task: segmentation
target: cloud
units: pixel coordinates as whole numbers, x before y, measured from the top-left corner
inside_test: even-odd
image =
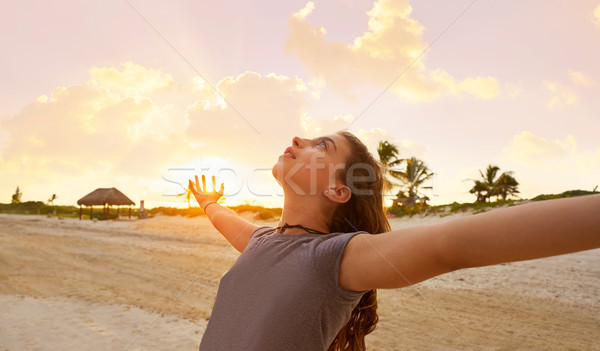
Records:
[[[581,72],[568,69],[567,73],[569,77],[569,82],[561,82],[554,80],[548,80],[542,81],[542,86],[548,91],[552,93],[550,100],[546,105],[551,109],[563,105],[573,105],[578,103],[580,99],[579,98],[578,91],[582,88],[587,88],[595,86],[596,82],[592,78]]]
[[[503,153],[510,159],[524,164],[541,165],[548,163],[552,163],[558,159],[562,159],[567,158],[573,155],[577,147],[575,139],[572,135],[568,135],[564,140],[555,140],[551,141],[535,135],[527,130],[514,136],[511,142],[507,147],[503,148]]]
[[[353,88],[359,85],[370,85],[383,89],[388,87],[394,78],[399,78],[389,89],[404,100],[412,102],[430,101],[444,95],[459,95],[466,94],[483,99],[492,99],[500,94],[500,86],[496,78],[488,76],[482,77],[469,77],[461,81],[453,77],[447,72],[439,68],[430,70],[425,65],[423,52],[428,48],[423,38],[424,27],[417,21],[410,17],[412,9],[407,0],[381,0],[376,2],[371,10],[367,12],[369,30],[350,44],[339,42],[329,42],[325,40],[326,30],[322,27],[316,27],[307,23],[304,19],[314,10],[314,3],[310,2],[302,9],[291,16],[289,23],[291,33],[287,40],[286,50],[296,55],[301,62],[316,79],[325,83],[327,87],[352,99],[353,95]]]
[[[236,77],[227,77],[215,84],[220,96],[205,86],[195,88],[199,95],[194,104],[189,107],[186,113],[186,118],[189,125],[186,133],[189,139],[199,147],[197,153],[205,150],[228,157],[242,159],[250,163],[274,164],[282,151],[290,145],[293,136],[304,134],[302,119],[305,115],[310,101],[310,93],[302,80],[297,77],[289,77],[272,74],[262,76],[253,72],[246,72]]]
[[[3,135],[0,145],[0,163],[5,184],[26,185],[28,200],[33,193],[58,192],[60,203],[71,203],[96,187],[117,186],[131,186],[135,179],[159,179],[163,166],[182,152],[189,148],[182,133],[185,128],[183,114],[179,115],[172,105],[160,105],[149,93],[170,85],[170,76],[130,63],[124,63],[121,70],[114,68],[90,69],[90,79],[87,83],[55,88],[48,96],[43,95],[23,108],[19,113],[0,121],[0,129]]]
[[[397,146],[399,151],[398,158],[405,158],[416,157],[422,160],[426,160],[429,150],[429,148],[425,145],[416,143],[408,139],[398,139],[386,130],[381,128],[372,128],[368,130],[361,129],[356,134],[358,138],[365,144],[374,156],[374,157],[378,159],[377,149],[380,141],[386,141]]]
[[[236,179],[221,179],[228,182],[228,190],[246,187],[253,181],[253,187],[267,194],[276,194],[277,186],[269,171],[295,135],[311,137],[331,133],[346,127],[353,116],[337,116],[317,120],[308,115],[308,110],[315,97],[315,85],[307,84],[300,78],[272,74],[262,75],[252,72],[246,72],[236,77],[225,77],[215,85],[218,94],[200,79],[193,79],[186,83],[173,81],[168,74],[133,64],[123,64],[119,69],[108,67],[90,71],[91,78],[86,83],[57,88],[27,105],[18,114],[0,121],[0,167],[3,171],[3,181],[12,192],[18,184],[25,189],[25,200],[45,198],[57,192],[61,204],[73,204],[77,199],[98,187],[116,187],[132,197],[136,203],[142,198],[150,208],[164,202],[184,203],[181,199],[162,195],[179,193],[182,189],[175,182],[183,183],[203,168],[209,168],[208,174],[231,166],[237,172]],[[397,141],[382,128],[368,131],[360,130],[358,134],[375,154],[378,138],[384,138],[399,145],[402,151],[424,151],[422,147],[407,140]],[[227,203],[236,203],[245,198],[256,198],[255,194],[245,189]],[[162,89],[169,86],[179,87],[168,92],[169,103],[162,103]],[[281,205],[276,196],[262,198],[271,205]],[[260,173],[251,173],[260,168]]]
[[[551,92],[552,96],[550,100],[547,104],[548,108],[552,109],[557,106],[562,105],[571,105],[576,104],[579,100],[579,98],[575,92],[572,87],[560,83],[556,81],[543,81],[542,83],[545,89]]]
[[[569,68],[568,73],[571,83],[576,86],[591,87],[596,85],[596,82],[590,77],[586,75],[582,72],[571,70]]]
[[[115,92],[122,92],[128,94],[143,94],[150,93],[156,90],[169,87],[173,81],[171,74],[164,74],[159,71],[141,66],[129,61],[121,64],[122,70],[112,67],[93,67],[89,70],[90,78],[89,85],[105,87]]]
[[[85,84],[57,88],[48,96],[41,96],[16,115],[1,121],[0,165],[15,174],[79,177],[92,173],[155,178],[167,167],[189,163],[195,159],[205,159],[218,153],[222,158],[247,163],[272,165],[294,136],[304,134],[301,118],[305,116],[311,93],[301,79],[270,74],[265,76],[247,72],[235,78],[229,77],[222,79],[216,86],[220,96],[196,79],[185,97],[192,93],[194,97],[186,103],[181,97],[173,99],[179,104],[160,104],[152,94],[173,82],[169,74],[160,74],[155,70],[130,63],[124,63],[121,70],[110,67],[90,69],[91,79]]]
[[[346,128],[351,122],[354,118],[352,115],[346,115],[342,116],[335,116],[331,118],[316,120],[309,116],[303,116],[301,120],[302,127],[307,134],[315,136],[331,134],[335,132]]]
[[[165,126],[150,126],[150,120],[157,120],[156,115],[160,113],[163,125],[169,125],[168,111],[160,107],[149,98],[135,99],[131,97],[121,97],[113,94],[107,89],[89,85],[76,85],[55,89],[47,100],[30,103],[20,113],[9,119],[2,121],[2,129],[9,135],[0,149],[0,155],[3,165],[23,173],[32,174],[43,174],[50,172],[59,175],[82,175],[86,168],[100,169],[139,174],[152,170],[157,161],[164,160],[169,157],[169,150],[161,150],[161,143],[167,143],[174,146],[175,138],[169,138],[169,129]]]

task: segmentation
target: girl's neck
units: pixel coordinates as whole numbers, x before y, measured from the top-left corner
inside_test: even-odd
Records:
[[[329,233],[330,217],[326,216],[316,203],[308,198],[306,199],[294,199],[294,201],[285,201],[281,217],[278,226],[282,226],[285,224],[294,225],[298,224],[311,229],[326,233]],[[284,234],[303,234],[308,232],[300,228],[289,228],[285,230]],[[281,230],[276,231],[281,233]]]

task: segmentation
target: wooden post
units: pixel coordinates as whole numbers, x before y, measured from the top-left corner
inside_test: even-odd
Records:
[[[91,205],[90,208],[90,220],[93,220],[93,205]]]
[[[129,207],[129,219],[131,219],[131,204]]]
[[[107,204],[103,204],[103,219],[106,220]]]
[[[82,218],[82,207],[80,204],[79,219],[80,221]]]
[[[116,219],[118,220],[119,219],[120,205],[118,205],[117,208],[117,215]]]

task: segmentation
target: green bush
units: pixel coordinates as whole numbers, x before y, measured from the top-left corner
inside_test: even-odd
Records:
[[[539,201],[552,199],[563,198],[588,195],[592,194],[596,194],[599,193],[594,191],[576,190],[570,190],[564,192],[560,194],[541,194],[531,199],[531,201]]]
[[[396,217],[410,216],[411,217],[416,214],[419,214],[430,208],[432,206],[420,203],[411,208],[404,206],[396,205],[391,207],[387,209],[388,215],[392,215]]]
[[[0,213],[24,214],[41,215],[52,214],[56,213],[57,216],[66,217],[73,217],[78,216],[79,208],[74,206],[58,206],[48,205],[40,201],[27,201],[27,202],[4,204],[0,204]]]
[[[105,218],[103,212],[94,212],[92,217],[97,219],[100,220],[108,219],[107,220],[111,219],[115,219],[117,218],[117,214],[115,213],[108,213]]]

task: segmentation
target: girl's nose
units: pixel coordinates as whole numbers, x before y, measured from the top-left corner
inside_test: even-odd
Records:
[[[300,148],[304,147],[304,143],[303,139],[296,136],[292,139],[293,145],[293,146],[300,147]]]

